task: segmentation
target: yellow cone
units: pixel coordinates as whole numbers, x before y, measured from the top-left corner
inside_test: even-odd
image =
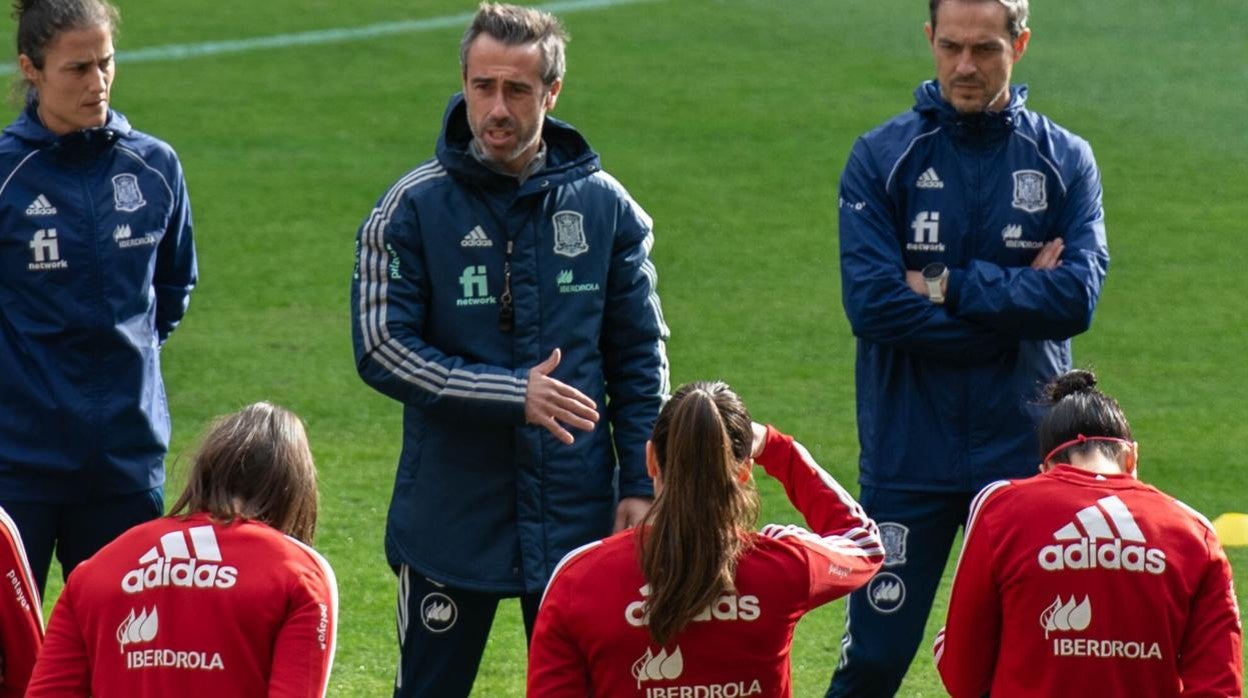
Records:
[[[1221,543],[1225,547],[1233,547],[1248,546],[1248,514],[1238,513],[1224,513],[1215,520],[1213,524]]]

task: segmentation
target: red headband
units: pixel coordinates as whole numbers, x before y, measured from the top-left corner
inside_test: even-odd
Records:
[[[1067,448],[1078,445],[1082,445],[1091,441],[1095,441],[1118,442],[1129,446],[1132,442],[1126,439],[1116,437],[1100,436],[1095,436],[1089,437],[1079,433],[1076,438],[1065,442],[1057,446],[1050,451],[1043,460],[1042,463],[1048,463],[1054,456],[1054,455]]]

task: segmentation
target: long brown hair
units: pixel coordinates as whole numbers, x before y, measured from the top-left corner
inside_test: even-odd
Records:
[[[314,541],[318,499],[315,468],[302,421],[288,410],[266,402],[258,402],[217,420],[211,426],[193,462],[185,489],[171,511],[172,515],[205,512],[223,524],[239,518],[261,521],[309,545]]]
[[[695,382],[684,385],[661,410],[651,438],[662,478],[660,491],[640,530],[639,542],[642,569],[650,588],[646,606],[650,635],[662,646],[725,592],[734,589],[737,560],[751,543],[747,533],[756,523],[760,503],[751,481],[738,480],[739,469],[750,458],[752,447],[752,422],[746,407],[724,382]]]

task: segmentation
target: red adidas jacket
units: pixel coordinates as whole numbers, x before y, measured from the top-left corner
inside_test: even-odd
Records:
[[[0,641],[0,698],[20,698],[24,695],[43,637],[43,628],[40,596],[33,578],[16,525],[4,511],[0,508],[0,577]]]
[[[640,566],[634,529],[570,552],[556,569],[543,598],[530,649],[527,695],[542,698],[628,697],[675,698],[686,696],[753,696],[773,698],[791,695],[789,660],[793,628],[805,612],[844,595],[868,581],[883,562],[884,550],[875,524],[860,507],[793,439],[769,427],[766,445],[757,462],[782,483],[790,499],[815,533],[793,526],[769,526],[754,536],[753,545],[738,563],[735,593],[724,594],[666,647],[654,646],[647,629],[644,608],[648,587]]]
[[[246,520],[223,526],[200,514],[187,517],[166,517],[134,527],[73,571],[53,612],[46,641],[29,688],[28,698],[91,696],[95,698],[218,697],[324,697],[336,640],[337,590],[333,572],[326,560],[311,548],[263,524]]]
[[[1063,465],[1035,478],[992,483],[972,503],[964,546],[954,580],[946,627],[938,636],[935,649],[939,672],[951,696],[977,698],[990,691],[993,696],[1051,696],[1101,698],[1134,696],[1237,697],[1242,695],[1241,628],[1229,563],[1209,522],[1184,504],[1127,475],[1103,476]]]

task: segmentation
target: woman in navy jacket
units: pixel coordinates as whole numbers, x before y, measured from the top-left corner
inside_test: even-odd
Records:
[[[182,318],[197,274],[189,205],[180,163],[169,145],[137,131],[108,105],[114,74],[112,35],[119,15],[103,0],[22,0],[16,6],[18,61],[26,92],[25,108],[0,137],[0,503],[18,523],[38,585],[42,591],[54,547],[67,577],[74,566],[130,526],[163,514],[163,462],[171,427],[160,370],[159,347]]]

